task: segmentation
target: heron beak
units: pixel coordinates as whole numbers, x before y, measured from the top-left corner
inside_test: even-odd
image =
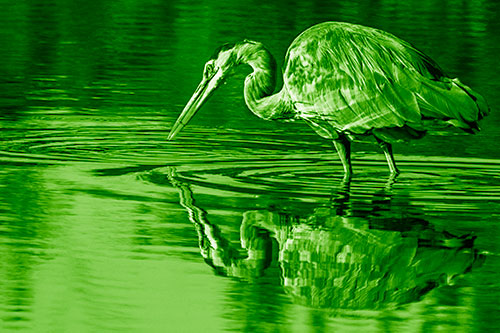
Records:
[[[167,140],[172,140],[187,124],[190,120],[201,107],[208,98],[215,90],[217,88],[222,77],[222,71],[220,70],[209,79],[205,78],[204,77],[196,89],[194,93],[184,108],[182,112],[176,121],[168,136]]]

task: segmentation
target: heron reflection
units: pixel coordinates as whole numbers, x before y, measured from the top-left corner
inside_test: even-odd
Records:
[[[174,168],[170,168],[168,176],[173,186],[179,189],[181,205],[186,209],[198,235],[200,252],[207,263],[214,268],[217,274],[252,281],[256,281],[269,272],[272,265],[279,267],[281,284],[286,292],[297,303],[317,308],[354,309],[374,309],[416,301],[435,287],[453,284],[455,279],[481,264],[484,258],[474,246],[475,237],[470,234],[459,236],[438,230],[418,214],[410,215],[397,211],[409,203],[394,204],[390,196],[372,197],[370,203],[357,208],[351,199],[348,185],[326,206],[317,206],[308,214],[285,213],[268,209],[249,210],[243,213],[240,231],[240,246],[231,243],[218,226],[208,220],[206,212],[197,205],[189,183],[178,177]]]

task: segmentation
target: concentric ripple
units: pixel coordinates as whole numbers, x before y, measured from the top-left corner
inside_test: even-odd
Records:
[[[302,134],[293,140],[287,132],[261,132],[209,129],[192,126],[177,140],[170,142],[166,141],[168,130],[161,122],[148,119],[138,119],[131,128],[120,121],[104,122],[100,127],[94,122],[89,127],[69,128],[62,129],[56,125],[51,128],[15,129],[4,131],[0,143],[0,162],[20,164],[86,164],[93,173],[102,176],[112,176],[135,173],[142,179],[160,179],[157,175],[168,175],[168,167],[175,166],[178,177],[202,188],[229,192],[235,195],[252,195],[266,193],[275,193],[301,197],[329,197],[343,182],[342,168],[332,146],[311,134]],[[437,198],[445,200],[500,200],[500,160],[434,156],[396,155],[396,159],[402,171],[394,185],[417,191],[419,198]],[[395,182],[388,176],[385,158],[370,148],[370,154],[359,150],[353,154],[353,166],[356,173],[350,185],[367,191],[386,188]]]
[[[322,156],[315,158],[305,158],[301,156],[289,156],[285,159],[272,159],[260,154],[260,159],[233,161],[212,161],[208,163],[195,163],[179,166],[176,171],[179,178],[195,185],[209,189],[216,189],[238,193],[252,193],[256,194],[273,192],[302,197],[329,197],[344,183],[342,169],[338,161]],[[386,170],[385,161],[373,156],[360,156],[355,163],[356,170],[360,170],[351,181],[351,187],[372,191],[385,188],[393,183],[399,187],[407,186],[411,189],[418,189],[419,198],[436,198],[450,200],[462,200],[467,199],[500,201],[500,179],[498,175],[500,168],[500,161],[482,160],[470,161],[462,159],[442,158],[438,161],[432,158],[421,158],[398,156],[403,173],[395,181],[390,178]],[[148,173],[167,174],[168,169],[160,167]]]

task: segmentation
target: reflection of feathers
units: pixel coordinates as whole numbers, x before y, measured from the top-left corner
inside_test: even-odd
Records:
[[[473,238],[444,237],[444,242],[437,240],[443,235],[435,234],[434,239],[438,247],[420,246],[420,239],[402,236],[400,232],[372,229],[360,230],[342,225],[342,218],[338,218],[336,226],[330,230],[313,229],[306,225],[294,226],[280,250],[280,260],[283,271],[284,288],[301,303],[316,307],[329,307],[354,309],[377,308],[393,304],[400,304],[417,300],[429,290],[439,285],[450,283],[454,277],[468,271],[478,256],[472,248]]]
[[[403,130],[410,137],[420,137],[425,130],[423,120],[433,119],[449,123],[465,130],[477,129],[477,122],[488,113],[488,108],[483,98],[456,79],[448,78],[435,62],[408,43],[388,33],[374,29],[345,23],[326,22],[307,30],[298,37],[290,47],[287,55],[288,63],[285,73],[286,83],[291,97],[295,101],[300,117],[309,121],[322,136],[334,136],[333,130],[344,131],[355,134],[363,134],[372,129],[394,128],[394,131],[383,130],[380,135],[390,141],[404,139],[404,135],[391,133]]]
[[[279,264],[282,270],[282,282],[285,289],[298,303],[314,307],[354,309],[372,309],[416,301],[428,291],[440,285],[453,283],[454,277],[468,272],[474,264],[482,261],[473,247],[475,236],[469,235],[458,237],[446,232],[437,232],[427,221],[415,218],[404,221],[389,219],[378,215],[370,216],[368,225],[364,217],[337,216],[334,211],[324,207],[318,207],[312,215],[303,220],[290,220],[283,225],[281,214],[265,211],[246,211],[242,229],[261,228],[270,231],[279,244]]]
[[[483,259],[474,248],[474,236],[468,235],[457,237],[449,233],[435,231],[427,221],[384,209],[388,203],[384,201],[371,201],[370,209],[352,210],[353,216],[338,215],[339,207],[350,203],[345,196],[333,208],[317,207],[312,215],[304,217],[264,210],[249,210],[244,213],[240,231],[241,250],[225,237],[217,225],[208,221],[205,211],[197,206],[189,184],[176,180],[175,168],[170,168],[168,175],[173,185],[179,189],[180,203],[187,210],[189,218],[197,231],[200,251],[204,259],[218,274],[255,281],[267,275],[270,269],[281,268],[281,282],[286,291],[298,302],[312,307],[355,309],[374,309],[414,301],[435,287],[453,282],[453,278],[469,271],[473,266],[480,265]],[[398,219],[393,216],[406,216]],[[402,208],[407,205],[395,205]]]

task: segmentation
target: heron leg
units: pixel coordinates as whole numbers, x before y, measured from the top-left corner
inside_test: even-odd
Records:
[[[391,174],[392,175],[398,175],[400,172],[396,166],[394,158],[391,144],[381,140],[377,138],[378,143],[379,145],[382,149],[385,155]]]
[[[344,136],[339,136],[339,138],[334,140],[333,141],[344,169],[344,179],[350,179],[352,174],[351,156],[351,144],[349,140]]]

